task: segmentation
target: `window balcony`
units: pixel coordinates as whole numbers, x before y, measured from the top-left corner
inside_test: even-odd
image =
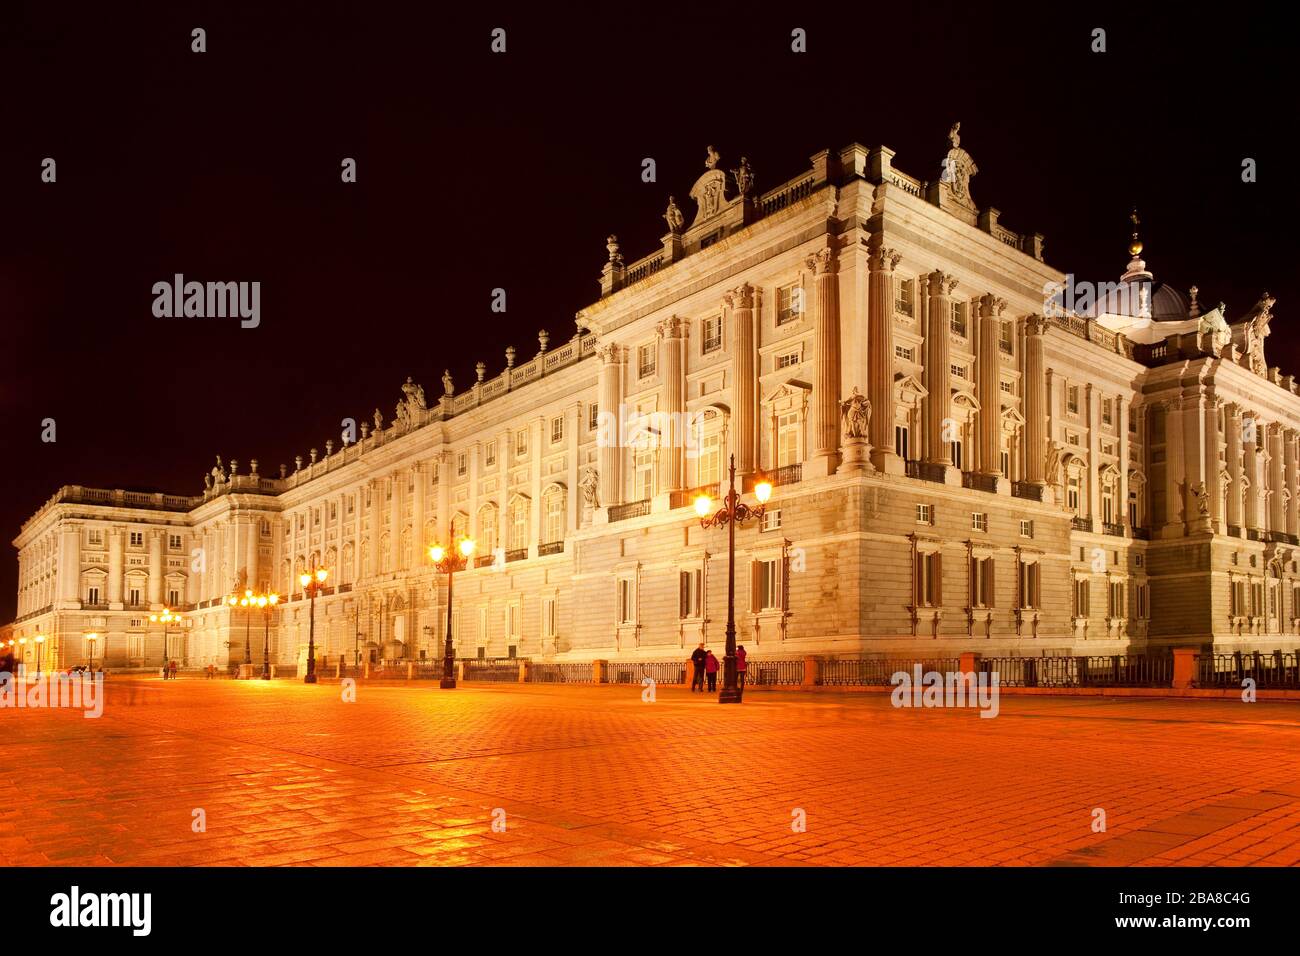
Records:
[[[945,478],[946,466],[940,464],[909,459],[906,463],[906,473],[907,477],[944,484]]]
[[[1093,532],[1093,521],[1091,517],[1085,517],[1076,515],[1072,517],[1072,529],[1078,531],[1089,532]]]
[[[608,510],[608,519],[610,523],[650,514],[651,503],[649,499],[610,506]]]
[[[1044,494],[1045,486],[1024,481],[1015,481],[1012,485],[1012,496],[1028,500],[1042,502],[1044,498]]]
[[[712,499],[718,497],[718,483],[711,483],[693,488],[673,491],[670,498],[670,508],[675,509],[690,507],[694,506],[694,501],[701,495],[707,495]]]
[[[507,563],[527,559],[528,555],[528,548],[514,549],[505,551],[505,560]]]
[[[996,494],[998,476],[965,470],[962,474],[962,484],[963,488],[978,490],[983,492]]]
[[[491,565],[495,559],[494,555],[490,553],[477,556],[474,560],[474,568],[481,568]]]
[[[1104,534],[1121,537],[1125,536],[1124,528],[1122,524],[1118,524],[1109,522],[1102,522],[1102,530]]]
[[[563,553],[564,549],[564,541],[559,541],[538,544],[538,556],[545,556]]]

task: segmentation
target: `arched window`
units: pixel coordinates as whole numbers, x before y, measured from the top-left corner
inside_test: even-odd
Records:
[[[402,531],[400,544],[401,560],[401,568],[409,568],[413,567],[414,559],[414,547],[412,530],[408,527]]]
[[[508,519],[508,550],[515,551],[527,549],[529,545],[529,523],[531,503],[527,497],[518,494],[510,500]]]
[[[344,546],[342,563],[339,570],[339,579],[341,584],[349,584],[353,583],[355,553],[353,543],[349,543]]]
[[[451,526],[451,539],[447,544],[452,547],[457,547],[459,542],[468,536],[468,516],[462,512],[458,512],[452,517]]]
[[[327,570],[329,575],[329,580],[336,584],[341,583],[337,577],[339,572],[337,556],[337,552],[332,546],[326,553],[324,566]]]
[[[381,537],[380,542],[380,569],[381,573],[388,573],[392,571],[392,560],[391,537],[389,533],[385,532]]]
[[[373,567],[370,543],[368,539],[363,539],[361,543],[361,562],[362,566],[361,575],[364,579],[370,577],[373,573]]]
[[[554,543],[562,541],[564,536],[566,513],[566,493],[565,488],[557,484],[553,484],[544,491],[542,499],[543,525],[542,543]]]

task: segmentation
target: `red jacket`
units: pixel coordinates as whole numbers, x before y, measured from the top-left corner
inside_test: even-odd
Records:
[[[742,672],[746,670],[746,651],[742,648],[738,648],[736,652],[736,668],[738,672]]]
[[[705,668],[706,673],[716,673],[719,668],[719,662],[715,655],[710,651],[706,657]]]

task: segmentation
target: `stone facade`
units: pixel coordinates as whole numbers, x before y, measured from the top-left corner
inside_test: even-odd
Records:
[[[429,566],[427,545],[472,536],[481,557],[456,579],[453,621],[458,654],[561,660],[682,658],[698,641],[721,642],[726,621],[726,529],[702,529],[691,502],[701,490],[722,494],[729,454],[746,489],[760,471],[776,481],[766,518],[737,530],[736,611],[740,640],[756,658],[833,654],[1112,654],[1180,643],[1238,648],[1296,647],[1300,624],[1298,453],[1300,402],[1294,379],[1266,366],[1264,350],[1273,301],[1266,295],[1237,322],[1152,279],[1135,230],[1125,273],[1080,303],[1072,279],[1042,261],[1043,237],[1012,233],[970,198],[975,165],[954,130],[936,182],[922,182],[893,169],[891,149],[854,146],[813,156],[809,170],[762,194],[747,160],[728,175],[713,148],[690,195],[697,207],[693,223],[670,201],[661,249],[630,265],[611,235],[598,300],[577,314],[577,333],[554,350],[543,331],[536,356],[520,365],[510,347],[504,372],[458,391],[448,373],[435,402],[408,378],[391,423],[380,412],[272,478],[219,459],[194,498],[65,486],[25,524],[15,541],[21,573],[15,636],[46,635],[49,658],[64,667],[93,658],[113,668],[161,664],[164,632],[148,618],[168,606],[185,619],[168,633],[168,652],[189,667],[260,659],[264,627],[274,662],[301,661],[309,614],[296,575],[322,565],[330,570],[327,593],[316,601],[316,634],[322,655],[392,660],[441,656],[447,582]],[[280,593],[283,603],[266,617],[224,603],[246,588]]]

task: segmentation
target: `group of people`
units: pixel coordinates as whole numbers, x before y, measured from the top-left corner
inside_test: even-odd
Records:
[[[715,692],[720,662],[711,649],[707,651],[702,641],[691,656],[693,671],[691,689],[692,693],[698,688],[700,692],[705,692],[705,681],[707,677],[707,692]],[[743,693],[746,671],[746,650],[742,644],[736,650],[737,687]]]
[[[172,659],[164,663],[162,670],[162,675],[163,679],[176,679],[179,667],[177,659]]]

